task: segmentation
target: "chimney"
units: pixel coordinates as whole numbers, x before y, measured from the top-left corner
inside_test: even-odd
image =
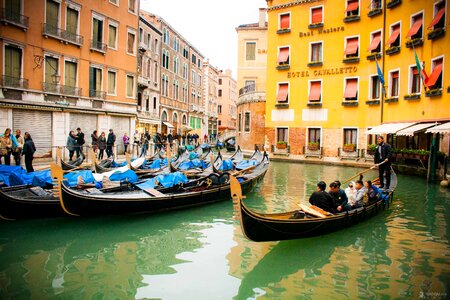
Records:
[[[266,27],[266,8],[259,8],[259,27]]]

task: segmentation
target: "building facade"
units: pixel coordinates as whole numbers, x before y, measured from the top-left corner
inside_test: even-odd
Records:
[[[218,130],[220,134],[226,133],[236,135],[237,115],[236,103],[237,101],[237,84],[236,80],[232,76],[232,71],[228,69],[229,70],[221,71],[219,72],[218,83],[218,104],[217,108],[218,118]]]
[[[407,126],[418,125],[417,131],[404,137],[389,135],[389,140],[396,147],[426,147],[431,141],[423,132],[433,124],[450,120],[450,91],[449,68],[445,68],[449,54],[449,38],[445,26],[448,22],[448,1],[411,1],[407,3],[395,0],[371,1],[345,0],[332,2],[318,1],[268,0],[269,36],[267,67],[266,133],[273,148],[277,152],[277,145],[288,144],[290,153],[298,154],[340,157],[361,157],[370,143],[375,143],[375,137],[369,133],[387,134],[396,133]],[[422,80],[421,68],[427,72],[428,80]],[[390,126],[378,127],[388,122]]]
[[[90,134],[95,130],[108,132],[111,127],[119,138],[125,133],[134,132],[136,109],[136,92],[137,74],[136,65],[139,3],[137,0],[121,1],[116,0],[100,1],[39,0],[32,3],[25,1],[6,1],[1,20],[0,32],[1,70],[2,77],[0,95],[0,128],[2,132],[6,127],[27,131],[32,135],[39,153],[54,153],[54,146],[65,146],[68,132],[80,126],[86,137],[86,145],[91,143]]]
[[[267,50],[268,40],[266,16],[266,9],[262,8],[259,11],[259,23],[254,23],[241,25],[236,28],[238,36],[238,56],[237,79],[238,94],[237,109],[237,124],[236,143],[246,150],[252,150],[258,144],[260,148],[267,143],[265,133],[266,90],[267,62]]]
[[[205,100],[203,91],[205,87],[205,81],[203,75],[203,63],[204,57],[196,48],[191,45],[186,45],[187,56],[190,57],[190,62],[187,63],[187,70],[190,80],[188,86],[189,88],[187,96],[189,100],[189,125],[187,128],[191,134],[195,133],[202,137],[206,130],[205,116],[206,112],[204,105],[205,105]]]
[[[204,87],[203,91],[204,99],[204,108],[205,112],[203,122],[207,126],[203,126],[202,131],[202,137],[205,135],[218,134],[217,122],[218,118],[217,108],[218,104],[218,92],[219,76],[219,72],[218,68],[210,64],[209,59],[203,63]]]

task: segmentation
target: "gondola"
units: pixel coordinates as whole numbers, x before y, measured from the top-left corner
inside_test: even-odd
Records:
[[[58,178],[60,194],[60,198],[63,209],[69,214],[74,215],[103,215],[133,213],[152,213],[162,211],[172,210],[207,204],[228,199],[230,194],[230,185],[228,180],[220,180],[216,183],[210,182],[206,179],[197,185],[188,188],[180,185],[178,190],[172,190],[166,194],[164,190],[156,191],[152,189],[138,189],[122,192],[104,193],[100,191],[79,190],[74,188],[69,187],[67,182],[62,180],[61,172],[56,170],[54,165],[53,168],[54,176]],[[238,175],[242,182],[241,183],[243,194],[248,192],[264,177],[270,163],[267,154],[266,158],[255,168],[251,170],[241,171]]]
[[[240,191],[240,186],[236,179],[232,177],[230,179],[234,209],[240,222],[243,233],[250,240],[258,242],[286,240],[297,239],[322,235],[346,228],[358,223],[366,220],[372,217],[382,210],[392,201],[393,193],[397,184],[397,175],[391,170],[391,188],[388,192],[389,197],[387,203],[384,199],[380,199],[363,207],[346,212],[320,218],[309,216],[307,213],[305,218],[295,218],[297,211],[292,211],[280,213],[272,213],[268,214],[255,212],[249,209],[242,200],[242,195]]]
[[[114,160],[113,156],[110,157],[99,162],[97,162],[94,158],[94,169],[96,173],[102,173],[110,171],[113,169],[111,166]],[[94,154],[95,156],[95,153]]]
[[[242,151],[239,145],[237,149],[236,149],[234,153],[230,158],[233,162],[233,163],[237,163],[242,161],[244,158],[243,152]]]
[[[83,162],[85,157],[82,154],[81,156],[77,158],[78,159],[72,161],[66,162],[61,158],[60,160],[62,169],[66,171],[71,171],[69,170],[77,169],[78,170],[84,168],[88,168],[86,167],[81,167],[81,165]]]

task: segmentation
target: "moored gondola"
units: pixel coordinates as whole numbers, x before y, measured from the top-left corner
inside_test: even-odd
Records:
[[[302,214],[303,218],[296,218],[299,211],[293,211],[269,214],[256,212],[249,209],[242,200],[243,199],[239,184],[236,179],[232,177],[230,181],[234,209],[240,222],[243,233],[249,240],[259,242],[298,239],[322,235],[346,228],[370,218],[377,214],[387,206],[392,199],[397,182],[396,174],[392,171],[391,174],[391,189],[388,193],[387,201],[382,198],[361,208],[354,209],[350,211],[323,217],[314,217],[307,214]]]

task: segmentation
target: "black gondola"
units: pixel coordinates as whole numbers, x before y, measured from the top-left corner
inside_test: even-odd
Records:
[[[306,214],[306,218],[295,218],[295,214],[299,211],[292,211],[280,213],[272,213],[268,214],[255,212],[246,207],[242,200],[243,197],[236,179],[232,177],[230,180],[234,209],[240,222],[243,233],[248,239],[258,242],[286,240],[296,239],[317,236],[330,233],[353,225],[366,220],[377,214],[381,210],[385,208],[385,200],[380,199],[362,208],[355,209],[350,211],[320,218],[314,217],[310,217]],[[392,170],[391,177],[391,189],[389,192],[389,201],[391,201],[393,196],[393,192],[397,184],[397,179],[396,175]]]
[[[217,184],[205,185],[201,184],[188,188],[182,187],[177,191],[171,190],[171,192],[164,194],[163,190],[156,192],[153,190],[137,190],[123,192],[103,193],[98,191],[91,193],[70,188],[65,180],[61,182],[62,174],[55,174],[59,179],[61,183],[59,186],[62,206],[65,211],[69,214],[76,215],[103,215],[114,214],[154,212],[172,210],[207,204],[228,199],[230,194],[230,185],[228,180],[220,180],[219,176],[215,175],[218,179]],[[268,155],[258,166],[248,173],[242,172],[239,177],[242,178],[241,186],[244,193],[249,192],[264,176],[267,171],[269,164]]]
[[[62,169],[66,171],[69,171],[75,169],[80,169],[85,167],[81,167],[81,163],[82,164],[84,160],[84,156],[80,156],[75,160],[67,162],[66,162],[61,158],[60,160]]]

